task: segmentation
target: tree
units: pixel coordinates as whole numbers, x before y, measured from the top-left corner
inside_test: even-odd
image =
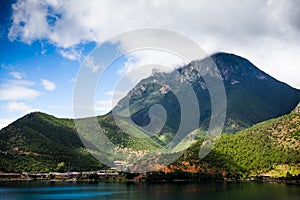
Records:
[[[95,181],[99,180],[99,175],[98,177],[97,173],[92,173],[88,175],[88,179],[90,180],[94,180]]]
[[[60,172],[64,172],[65,170],[65,163],[63,162],[61,162],[57,164],[57,166],[56,171]]]

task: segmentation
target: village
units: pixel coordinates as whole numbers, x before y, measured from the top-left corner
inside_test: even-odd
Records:
[[[76,171],[72,171],[69,169],[65,171],[67,172],[56,172],[58,171],[50,172],[39,173],[17,172],[0,172],[0,180],[45,180],[60,181],[58,180],[66,181],[70,181],[91,180],[95,180],[104,179],[108,180],[113,179],[120,179],[124,174],[120,169],[120,168],[124,168],[124,165],[122,161],[114,161],[114,166],[108,169],[102,169],[91,171],[84,171],[80,172]]]
[[[17,173],[11,172],[13,173],[0,173],[0,180],[59,180],[68,181],[89,180],[110,179],[116,179],[114,178],[120,177],[121,173],[116,170],[112,170],[110,169],[108,170],[89,171],[83,172],[74,172],[70,171],[61,173],[61,172],[38,173],[26,173],[28,172]]]

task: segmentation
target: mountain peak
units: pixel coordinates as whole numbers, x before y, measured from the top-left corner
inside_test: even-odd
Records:
[[[127,108],[125,102],[130,101],[130,107],[131,117],[138,125],[145,126],[150,123],[150,119],[148,115],[148,111],[153,104],[160,104],[166,109],[168,117],[166,123],[166,129],[176,132],[180,121],[180,106],[174,94],[186,87],[185,83],[191,84],[199,101],[199,105],[201,116],[200,121],[200,125],[205,129],[209,122],[209,117],[211,110],[209,91],[206,83],[205,78],[212,80],[217,79],[223,81],[226,92],[227,108],[227,115],[225,131],[234,132],[241,129],[262,121],[280,116],[291,112],[300,99],[300,91],[293,88],[284,83],[278,81],[274,78],[259,69],[248,60],[240,56],[223,52],[219,52],[201,60],[193,61],[187,65],[177,69],[169,73],[156,73],[138,83],[136,87],[132,89],[124,99],[120,100],[114,110],[117,113],[121,113]],[[170,81],[178,83],[171,90],[168,84]],[[157,80],[160,80],[159,85]]]
[[[266,80],[271,78],[269,75],[262,71],[247,59],[237,55],[223,52],[219,52],[214,54],[210,56],[211,58],[215,63],[220,72],[222,77],[226,81],[230,80],[231,82],[242,77],[249,77],[254,78],[260,80]]]
[[[39,111],[33,111],[35,112],[31,112],[26,115],[20,119],[25,118],[29,119],[34,118],[49,117],[54,117],[50,115]]]
[[[186,80],[190,80],[194,81],[196,79],[200,78],[200,76],[208,76],[216,78],[221,80],[226,81],[233,85],[237,84],[246,79],[250,79],[259,81],[270,80],[276,80],[259,69],[253,64],[248,60],[240,56],[233,54],[223,52],[219,52],[212,55],[201,60],[196,60],[185,66],[177,69],[180,74],[183,75],[181,79]]]

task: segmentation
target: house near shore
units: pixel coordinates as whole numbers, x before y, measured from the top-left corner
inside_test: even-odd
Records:
[[[21,173],[0,173],[0,179],[18,179],[25,178],[25,176]]]

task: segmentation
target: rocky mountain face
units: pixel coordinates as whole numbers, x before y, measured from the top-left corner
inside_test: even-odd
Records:
[[[207,129],[211,115],[211,107],[210,90],[207,85],[206,80],[222,81],[225,87],[227,107],[226,118],[224,132],[236,132],[259,122],[289,113],[296,106],[300,99],[300,91],[291,87],[288,85],[277,80],[260,70],[246,59],[236,55],[224,53],[217,53],[212,56],[199,61],[194,61],[187,65],[177,69],[170,73],[155,73],[148,78],[143,80],[124,97],[113,110],[116,113],[121,113],[125,110],[127,105],[125,102],[129,102],[130,118],[137,124],[141,126],[147,126],[151,121],[149,114],[149,110],[153,104],[158,104],[163,106],[167,114],[166,123],[161,133],[168,132],[176,132],[180,123],[181,117],[180,103],[176,96],[179,91],[185,88],[187,84],[191,85],[197,97],[199,109],[200,109],[199,124],[200,128]],[[213,60],[219,72],[213,69],[212,64],[209,60]]]
[[[293,113],[300,113],[300,103],[299,103],[292,112]]]
[[[123,102],[129,102],[129,108],[133,121],[140,126],[145,126],[150,123],[149,110],[153,104],[159,104],[165,108],[168,117],[162,132],[176,132],[180,123],[180,114],[181,116],[180,104],[175,95],[188,83],[192,86],[197,98],[200,111],[200,119],[199,128],[207,129],[211,116],[211,105],[210,92],[205,80],[221,80],[224,85],[226,93],[227,108],[224,132],[236,132],[259,122],[289,113],[296,106],[300,99],[300,91],[291,87],[288,85],[277,80],[260,70],[246,59],[232,54],[222,53],[218,53],[199,61],[195,61],[170,73],[156,73],[140,82],[130,91],[126,97],[122,99],[114,109],[115,113],[121,113],[127,105]],[[209,59],[212,59],[217,67],[219,74],[211,68]],[[178,84],[169,85],[170,82]]]

